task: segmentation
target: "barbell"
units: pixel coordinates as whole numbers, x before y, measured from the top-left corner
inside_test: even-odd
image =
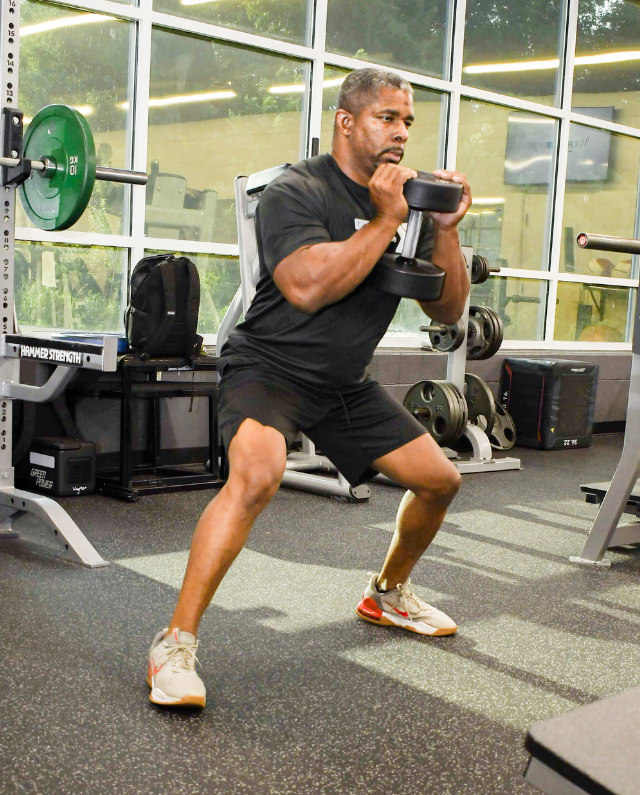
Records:
[[[20,173],[11,184],[19,184],[20,195],[26,215],[39,228],[50,231],[67,229],[79,219],[89,203],[96,179],[126,184],[145,185],[148,178],[145,173],[97,166],[94,139],[86,119],[76,109],[60,104],[53,104],[42,109],[34,117],[25,136],[22,157],[17,150],[11,152],[12,157],[0,157],[0,166],[9,169],[18,169]],[[13,112],[11,118],[13,126],[21,125],[21,113]]]

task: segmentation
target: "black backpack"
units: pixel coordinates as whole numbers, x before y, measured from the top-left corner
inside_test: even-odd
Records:
[[[186,257],[162,254],[142,258],[132,272],[130,302],[125,313],[125,325],[129,348],[143,359],[151,357],[187,357],[193,359],[198,352],[203,338],[197,335],[197,330],[200,296],[200,284],[197,269],[193,262]]]

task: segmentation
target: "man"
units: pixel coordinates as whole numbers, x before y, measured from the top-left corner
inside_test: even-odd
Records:
[[[398,230],[409,214],[402,186],[417,173],[400,166],[413,117],[412,87],[399,76],[380,69],[361,69],[347,76],[339,93],[331,152],[293,165],[268,186],[258,206],[257,229],[261,276],[252,307],[220,353],[220,426],[230,466],[228,481],[204,512],[196,528],[182,589],[169,627],[156,635],[149,654],[150,701],[171,706],[205,705],[205,686],[195,671],[198,623],[226,572],[245,543],[254,521],[278,489],[285,469],[288,443],[302,430],[355,486],[380,471],[408,489],[399,508],[396,530],[380,573],[372,577],[357,608],[358,615],[371,623],[398,626],[421,634],[440,635],[456,632],[455,622],[411,593],[407,584],[413,567],[433,539],[460,484],[459,473],[419,423],[364,371],[395,313],[399,299],[374,289],[366,279],[382,254],[398,245]],[[422,305],[426,314],[447,325],[460,319],[470,287],[456,228],[472,202],[466,177],[456,172],[436,171],[435,175],[462,183],[464,193],[457,213],[435,214],[423,226],[416,255],[433,261],[447,272],[441,299]]]

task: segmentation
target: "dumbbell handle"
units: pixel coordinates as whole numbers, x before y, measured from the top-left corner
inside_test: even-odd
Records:
[[[417,248],[423,215],[422,211],[414,209],[410,209],[409,216],[402,253],[402,257],[410,258],[414,257]]]
[[[145,185],[148,180],[147,174],[143,172],[125,170],[109,168],[98,166],[95,171],[95,178],[99,180],[130,184]],[[45,172],[51,167],[43,160],[29,160],[31,171]],[[20,165],[21,161],[19,158],[14,158],[0,157],[0,166],[13,167]]]

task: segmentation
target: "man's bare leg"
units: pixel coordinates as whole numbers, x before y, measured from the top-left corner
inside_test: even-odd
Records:
[[[228,454],[230,471],[228,481],[204,511],[196,527],[191,546],[187,568],[178,601],[168,629],[176,628],[189,632],[196,636],[200,620],[227,571],[245,543],[255,520],[278,489],[285,469],[287,452],[284,436],[274,428],[266,427],[251,419],[245,419],[231,442]]]
[[[396,529],[377,582],[379,588],[384,591],[394,587],[408,579],[413,568],[435,536],[443,521],[448,508],[460,487],[461,477],[457,469],[446,457],[440,448],[430,436],[424,435],[374,462],[374,467],[397,483],[404,485],[409,489],[401,501],[396,520]]]

